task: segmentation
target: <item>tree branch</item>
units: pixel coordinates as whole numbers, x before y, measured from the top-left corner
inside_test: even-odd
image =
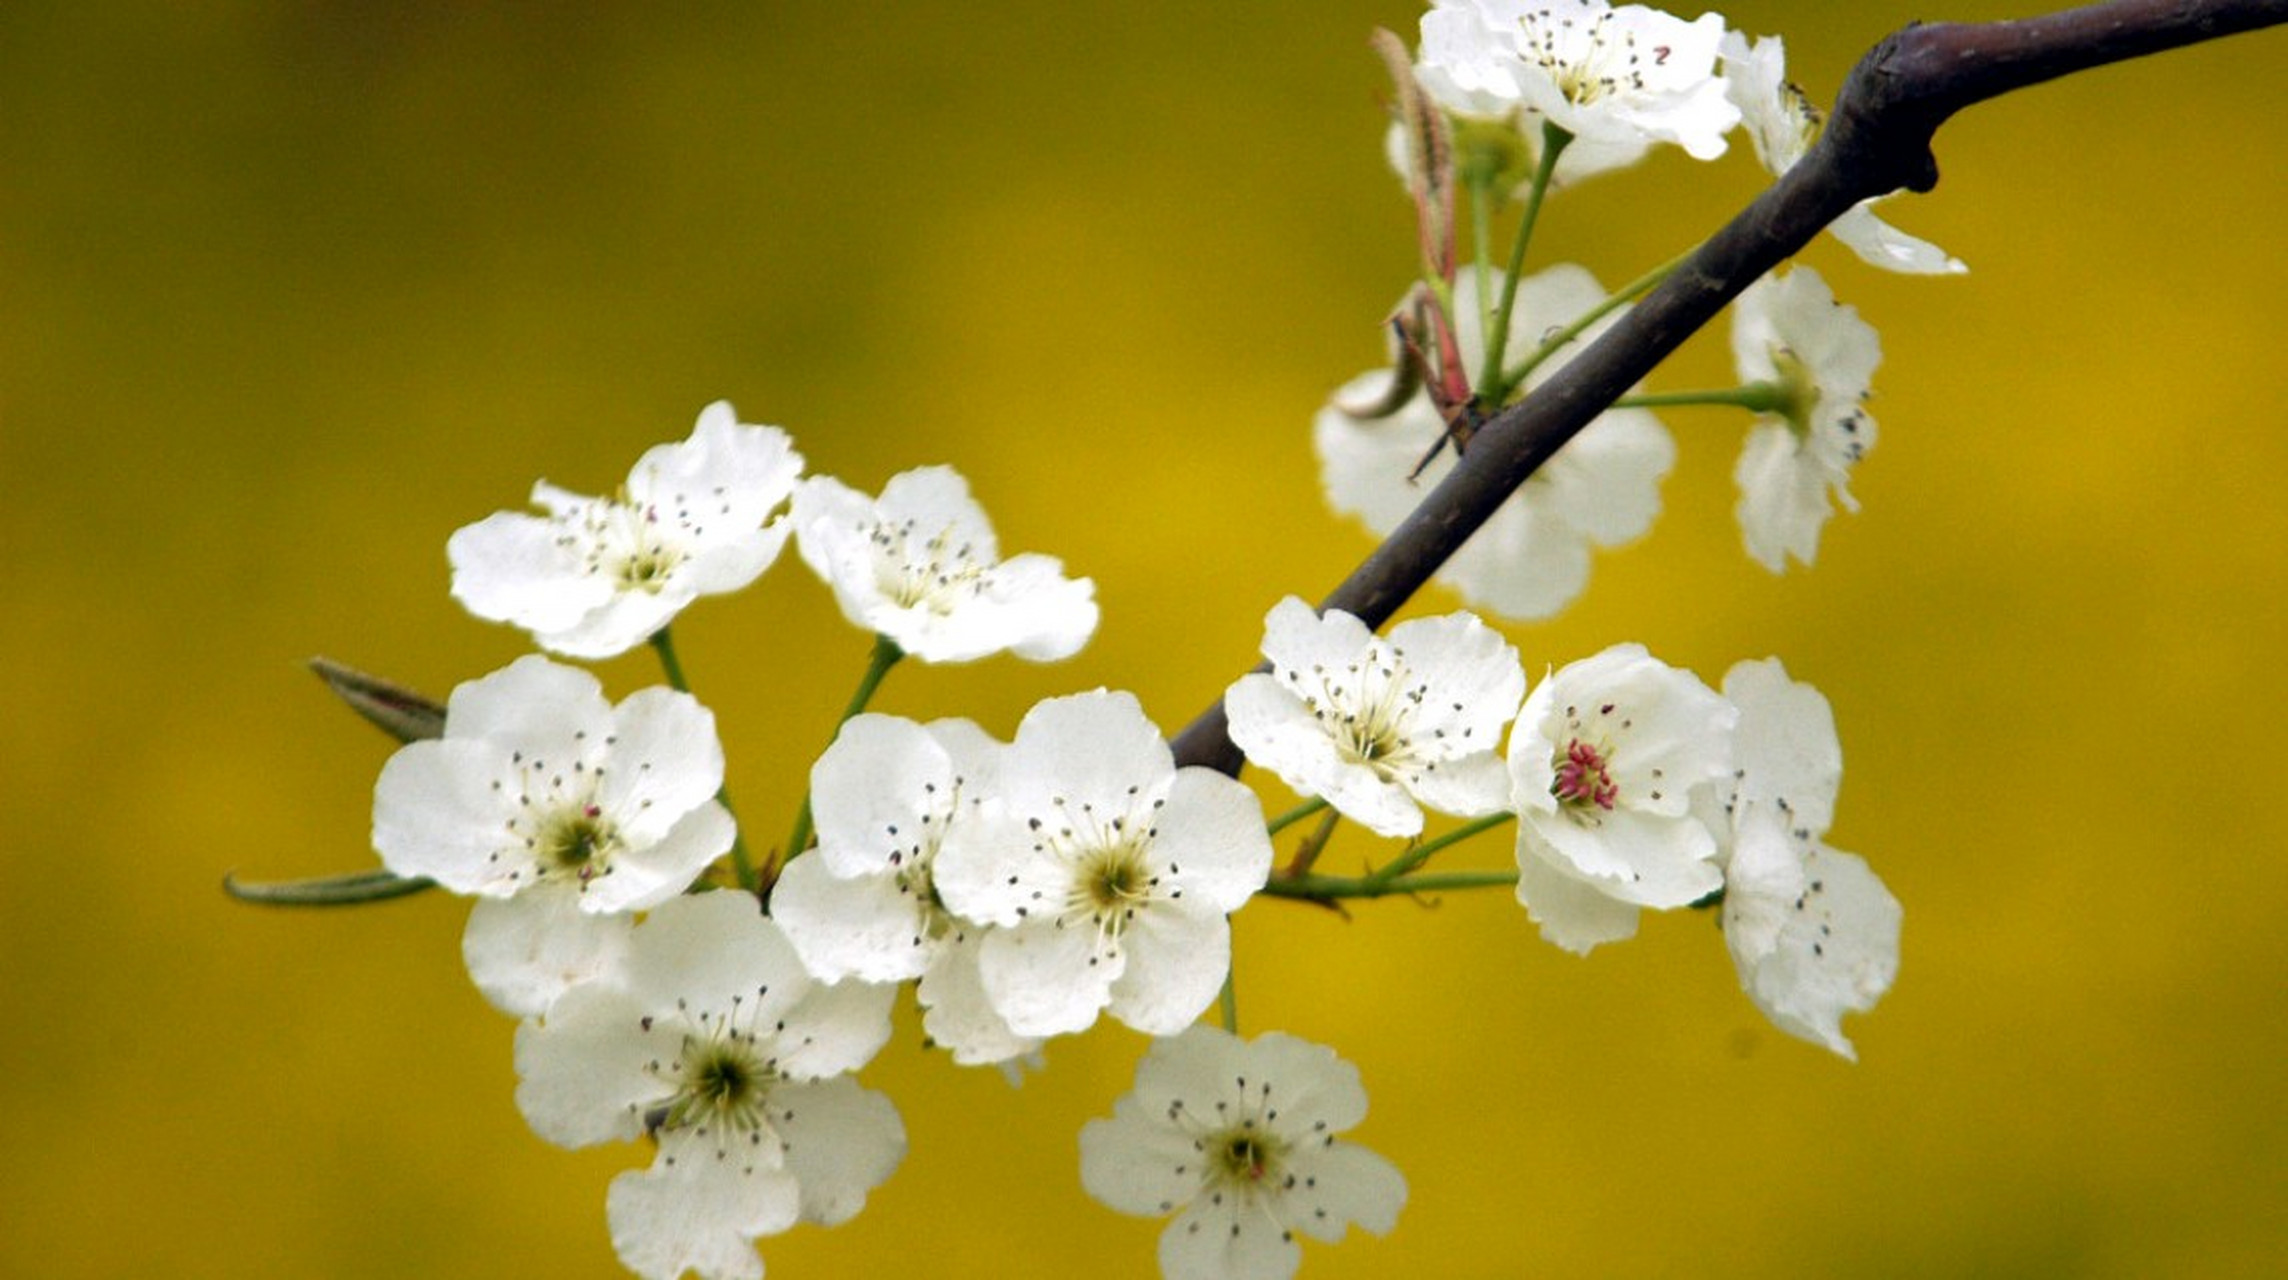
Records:
[[[1874,45],[1847,77],[1825,129],[1811,151],[1596,340],[1527,397],[1480,426],[1461,461],[1415,510],[1319,607],[1350,612],[1375,628],[1387,621],[1538,467],[1753,282],[1814,239],[1832,220],[1860,202],[1901,189],[1929,191],[1939,178],[1930,143],[1937,128],[1959,110],[2013,91],[2098,66],[2288,22],[2288,0],[2115,0],[2036,18],[1985,23],[1911,25]],[[1230,741],[1220,698],[1174,738],[1178,764],[1210,766],[1235,775],[1243,759]]]

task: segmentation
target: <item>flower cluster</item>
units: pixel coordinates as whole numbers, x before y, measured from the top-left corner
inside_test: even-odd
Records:
[[[1298,1239],[1392,1230],[1408,1190],[1392,1163],[1343,1138],[1367,1113],[1360,1073],[1330,1050],[1275,1031],[1240,1039],[1232,993],[1232,916],[1259,895],[1334,899],[1497,884],[1513,892],[1545,940],[1577,954],[1634,936],[1647,909],[1714,911],[1747,997],[1779,1029],[1849,1058],[1842,1017],[1871,1009],[1895,977],[1901,908],[1861,859],[1828,846],[1842,759],[1827,701],[1772,660],[1735,665],[1718,689],[1626,642],[1532,679],[1508,638],[1470,612],[1414,618],[1390,627],[1288,597],[1263,622],[1264,668],[1231,684],[1222,699],[1232,745],[1305,801],[1269,823],[1253,788],[1178,757],[1134,695],[1102,688],[1039,700],[1004,741],[970,719],[913,720],[864,710],[896,663],[1070,658],[1097,629],[1095,586],[1044,554],[1006,556],[962,475],[943,465],[905,471],[872,496],[805,468],[787,433],[715,403],[685,440],[650,448],[609,498],[535,485],[536,514],[501,512],[451,535],[452,593],[476,616],[517,626],[556,658],[601,660],[650,644],[668,682],[610,701],[596,676],[537,653],[459,686],[433,715],[382,717],[407,739],[375,784],[371,839],[397,890],[431,884],[475,898],[462,942],[482,995],[515,1020],[516,1102],[537,1134],[564,1147],[644,1140],[651,1163],[611,1180],[604,1207],[620,1260],[647,1280],[761,1276],[759,1237],[851,1218],[904,1158],[907,1134],[892,1101],[855,1080],[887,1041],[899,988],[910,983],[928,1039],[959,1065],[1038,1066],[1048,1041],[1111,1019],[1154,1038],[1128,1094],[1079,1133],[1081,1183],[1116,1211],[1166,1217],[1159,1266],[1177,1280],[1285,1280],[1300,1264]],[[1522,266],[1541,200],[1556,183],[1628,165],[1660,145],[1712,160],[1743,121],[1766,168],[1782,173],[1813,145],[1819,119],[1784,79],[1780,43],[1605,0],[1436,0],[1414,61],[1391,39],[1405,124],[1397,156],[1423,220],[1424,271],[1391,318],[1397,365],[1354,378],[1317,416],[1312,433],[1331,505],[1387,534],[1435,495],[1480,428],[1601,336],[1665,267],[1611,294],[1581,265]],[[1864,406],[1880,353],[1874,332],[1808,267],[1793,267],[1740,296],[1732,329],[1737,387],[1626,396],[1554,452],[1446,562],[1439,579],[1501,618],[1546,618],[1586,590],[1593,553],[1645,535],[1678,450],[1651,406],[1749,409],[1736,513],[1749,556],[1774,572],[1813,561],[1824,524],[1875,436]],[[791,541],[845,618],[877,639],[860,691],[815,762],[793,834],[758,858],[731,813],[716,719],[685,686],[669,629],[686,606],[754,583]],[[1924,273],[1960,267],[1860,210],[1837,232],[1875,264]],[[1342,819],[1404,847],[1361,878],[1318,875],[1314,862]],[[1514,871],[1426,871],[1447,846],[1511,823]],[[1456,190],[1478,202],[1477,234],[1522,196],[1513,250],[1453,253]],[[1277,871],[1272,836],[1313,811],[1321,825]]]
[[[1770,661],[1736,665],[1720,693],[1634,644],[1621,644],[1547,674],[1520,703],[1526,682],[1517,653],[1469,613],[1401,623],[1385,641],[1339,610],[1321,617],[1293,599],[1271,611],[1263,647],[1274,671],[1244,677],[1225,694],[1232,738],[1251,759],[1303,793],[1385,835],[1420,833],[1423,805],[1454,815],[1515,814],[1516,895],[1549,942],[1579,954],[1635,935],[1641,912],[1722,903],[1727,938],[1748,994],[1779,1028],[1850,1057],[1839,1016],[1873,1007],[1895,975],[1900,909],[1861,860],[1823,845],[1841,772],[1840,750],[1824,699]]]
[[[1743,125],[1764,168],[1782,175],[1816,143],[1822,116],[1786,77],[1780,38],[1749,39],[1709,13],[1689,23],[1654,9],[1595,0],[1433,0],[1409,77],[1446,144],[1426,153],[1416,128],[1392,125],[1391,157],[1417,195],[1425,245],[1452,245],[1456,213],[1423,193],[1459,190],[1494,209],[1521,198],[1533,210],[1552,186],[1635,164],[1657,146],[1673,146],[1699,161],[1723,155],[1730,130]],[[1490,246],[1481,243],[1475,266],[1418,285],[1398,309],[1399,369],[1368,372],[1342,386],[1319,413],[1313,430],[1329,505],[1389,535],[1441,480],[1479,422],[1533,391],[1626,310],[1627,294],[1610,296],[1582,266],[1560,263],[1516,280],[1488,264]],[[1777,574],[1791,558],[1809,565],[1835,502],[1855,512],[1848,473],[1874,444],[1875,425],[1863,408],[1880,354],[1876,336],[1807,266],[1762,281],[1738,298],[1733,329],[1738,389],[1641,397],[1640,404],[1745,406],[1757,415],[1736,466],[1737,516],[1748,555]],[[1473,605],[1521,622],[1554,615],[1585,589],[1592,547],[1613,547],[1639,538],[1652,524],[1675,452],[1663,427],[1641,408],[1611,408],[1568,441],[1444,564],[1437,577]],[[1960,261],[1879,221],[1862,203],[1831,227],[1868,264],[1910,274],[1961,273]],[[1527,218],[1508,260],[1522,262],[1533,222]]]

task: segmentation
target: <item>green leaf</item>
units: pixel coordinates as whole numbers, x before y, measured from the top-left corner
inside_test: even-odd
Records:
[[[445,707],[432,699],[397,684],[348,667],[323,657],[312,657],[308,665],[352,710],[401,742],[440,738],[444,732]]]
[[[434,881],[421,877],[401,877],[383,869],[293,881],[265,882],[244,882],[227,873],[223,881],[223,890],[237,900],[260,905],[310,907],[354,906],[408,896],[434,887]]]

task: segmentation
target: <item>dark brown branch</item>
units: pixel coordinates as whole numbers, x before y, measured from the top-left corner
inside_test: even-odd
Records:
[[[1863,200],[1900,190],[1929,191],[1939,176],[1930,148],[1935,129],[1956,112],[1988,99],[2075,72],[2288,21],[2288,0],[2116,0],[2037,18],[1978,24],[1913,25],[1878,42],[1848,76],[1823,134],[1807,155],[1690,257],[1680,268],[1528,397],[1485,423],[1473,438],[1467,455],[1407,518],[1320,606],[1354,613],[1375,628],[1384,623],[1543,462],[1762,275],[1809,243],[1829,222]],[[1220,698],[1173,741],[1178,761],[1236,773],[1242,758],[1230,742]]]

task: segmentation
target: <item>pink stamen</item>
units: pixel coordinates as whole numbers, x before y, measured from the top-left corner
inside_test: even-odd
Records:
[[[1562,762],[1556,764],[1556,775],[1551,786],[1551,794],[1563,804],[1575,806],[1593,806],[1610,811],[1617,804],[1618,788],[1609,771],[1609,765],[1597,749],[1576,739],[1567,745]]]

